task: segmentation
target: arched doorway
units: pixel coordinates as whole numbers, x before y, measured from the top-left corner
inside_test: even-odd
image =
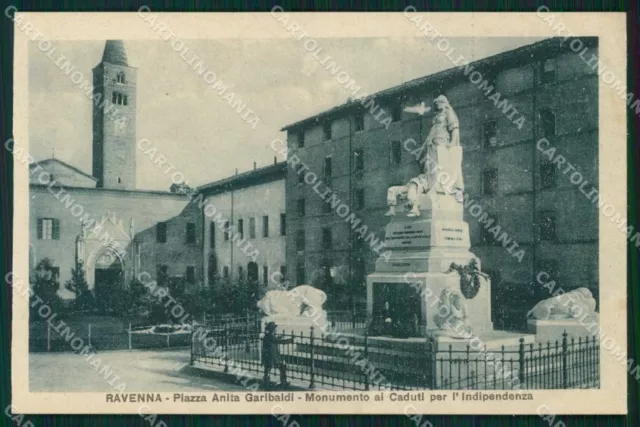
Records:
[[[94,291],[97,307],[105,312],[118,311],[122,308],[123,303],[121,294],[124,288],[124,271],[122,259],[113,251],[107,249],[96,257],[94,267]]]

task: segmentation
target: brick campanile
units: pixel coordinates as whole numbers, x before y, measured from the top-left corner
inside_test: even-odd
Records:
[[[94,91],[93,114],[93,160],[92,173],[98,180],[97,187],[116,189],[136,189],[136,76],[137,70],[128,64],[124,43],[119,40],[108,40],[105,45],[102,61],[93,70],[93,85]],[[99,95],[100,99],[95,98]]]

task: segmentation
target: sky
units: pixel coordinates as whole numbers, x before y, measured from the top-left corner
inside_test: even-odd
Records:
[[[259,167],[271,164],[276,153],[270,148],[272,140],[285,137],[282,127],[346,102],[352,94],[313,58],[296,39],[275,39],[185,40],[185,45],[203,60],[205,65],[247,105],[260,118],[255,130],[230,108],[228,104],[164,41],[125,40],[129,65],[137,68],[137,117],[136,140],[148,139],[192,185],[201,185],[252,169],[255,161]],[[92,101],[47,55],[31,44],[29,54],[29,135],[31,155],[37,160],[55,157],[91,174],[92,154]],[[323,50],[319,58],[327,54],[362,88],[360,93],[369,94],[452,67],[450,60],[424,37],[406,38],[317,38],[317,43]],[[451,57],[460,55],[471,61],[536,42],[541,38],[452,38],[449,44],[457,50]],[[54,59],[61,53],[91,82],[91,69],[101,61],[105,41],[53,41]],[[141,151],[137,150],[137,185],[139,189],[168,190],[172,180]]]

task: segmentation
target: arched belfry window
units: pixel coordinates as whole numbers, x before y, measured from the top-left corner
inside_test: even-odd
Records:
[[[125,83],[125,74],[123,72],[119,72],[116,77],[116,82],[119,83]]]

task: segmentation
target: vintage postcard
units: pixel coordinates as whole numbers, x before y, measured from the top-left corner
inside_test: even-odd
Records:
[[[15,25],[15,134],[5,145],[15,163],[14,270],[5,278],[13,292],[12,413],[137,413],[152,425],[167,425],[158,414],[272,414],[286,426],[297,423],[288,413],[404,414],[419,426],[430,426],[429,414],[537,414],[549,421],[557,414],[625,414],[627,382],[638,380],[639,369],[626,350],[626,247],[640,243],[626,216],[626,116],[640,110],[640,101],[626,89],[626,37],[624,13],[558,13],[543,7],[532,13],[425,13],[412,7],[396,13],[293,13],[277,6],[265,14],[159,13],[145,6],[135,13],[24,13],[10,6],[4,13]]]

